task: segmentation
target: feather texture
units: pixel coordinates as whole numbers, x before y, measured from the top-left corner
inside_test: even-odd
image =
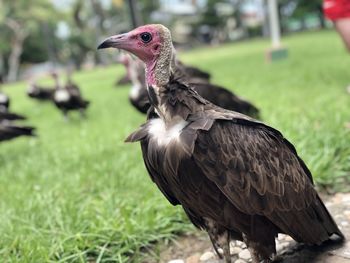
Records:
[[[207,230],[215,247],[219,246],[220,235],[227,232],[231,238],[243,240],[257,251],[257,258],[270,258],[275,251],[275,238],[279,232],[288,234],[298,241],[310,244],[319,244],[326,240],[334,233],[343,236],[319,197],[313,185],[311,174],[291,143],[286,140],[280,132],[264,124],[245,115],[219,108],[204,99],[188,86],[172,78],[161,92],[160,103],[174,119],[178,115],[188,123],[180,132],[179,140],[169,143],[165,146],[159,145],[154,138],[151,126],[157,116],[153,110],[149,111],[147,122],[127,138],[127,142],[140,141],[145,164],[152,179],[171,204],[182,206],[194,225]]]

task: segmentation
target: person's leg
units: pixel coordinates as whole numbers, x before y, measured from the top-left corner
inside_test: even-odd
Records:
[[[337,30],[341,36],[349,52],[350,52],[350,16],[349,18],[345,18],[339,19],[334,22]]]

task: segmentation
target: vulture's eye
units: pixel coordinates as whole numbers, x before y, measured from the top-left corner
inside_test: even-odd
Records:
[[[142,42],[147,43],[149,43],[152,39],[152,37],[150,33],[146,32],[142,33],[140,35]]]

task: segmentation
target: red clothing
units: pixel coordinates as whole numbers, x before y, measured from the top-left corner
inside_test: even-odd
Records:
[[[324,14],[327,18],[334,21],[339,19],[346,18],[350,18],[350,0],[324,0],[323,2],[323,6]]]

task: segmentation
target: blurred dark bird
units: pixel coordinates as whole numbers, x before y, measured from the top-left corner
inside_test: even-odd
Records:
[[[119,86],[117,87],[121,86],[126,85],[131,83],[131,81],[126,73],[125,75],[124,75],[119,79],[116,81],[115,86]]]
[[[9,112],[10,111],[1,111],[0,109],[0,122],[5,121],[10,121],[21,120],[25,120],[26,118],[25,116]]]
[[[27,91],[27,95],[31,98],[35,99],[39,101],[50,101],[52,100],[54,91],[54,87],[46,87],[40,86],[33,82],[30,82]]]
[[[10,98],[5,94],[1,92],[0,93],[0,122],[5,121],[23,120],[26,119],[24,116],[17,114],[9,112],[10,102]]]
[[[223,108],[245,114],[254,118],[260,118],[259,109],[250,102],[236,95],[232,92],[225,88],[220,86],[208,83],[189,83],[190,86],[202,97],[206,99],[214,104]]]
[[[40,101],[50,101],[53,99],[53,95],[55,92],[55,87],[43,87],[38,85],[33,81],[31,81],[27,90],[27,95],[32,98],[36,99]],[[79,87],[74,83],[73,82],[71,78],[71,73],[69,69],[67,72],[67,80],[66,85],[65,87],[69,89],[74,89],[78,91],[79,93]],[[56,82],[57,73],[50,74],[54,79]]]
[[[8,96],[0,91],[0,112],[7,112],[9,108],[10,104],[10,100]]]
[[[226,109],[235,111],[246,114],[250,116],[258,118],[259,116],[259,110],[251,103],[237,96],[232,92],[220,86],[208,83],[204,81],[200,81],[198,77],[194,77],[184,72],[184,66],[177,66],[180,65],[184,65],[176,59],[174,67],[176,67],[174,74],[175,78],[178,78],[187,83],[200,95],[214,104]],[[144,63],[138,59],[134,59],[129,56],[125,55],[123,59],[128,60],[128,69],[130,73],[130,78],[132,82],[132,87],[129,94],[130,103],[141,112],[146,113],[150,106],[146,84]]]
[[[125,34],[109,37],[98,48],[114,47],[129,51],[145,62],[147,68],[146,81],[151,104],[147,122],[127,138],[128,142],[140,141],[145,164],[152,180],[172,205],[181,205],[194,225],[207,231],[216,251],[222,248],[225,262],[231,262],[229,243],[230,239],[243,240],[250,251],[254,262],[270,262],[276,252],[275,239],[279,233],[287,234],[297,241],[312,245],[319,245],[333,234],[344,237],[318,195],[314,187],[311,173],[299,156],[294,147],[279,131],[245,115],[218,107],[203,98],[188,85],[174,76],[171,61],[174,54],[170,31],[162,25],[145,25]]]
[[[145,70],[144,63],[140,60],[131,58],[131,56],[127,54],[123,54],[123,60],[127,62],[129,75],[131,80],[132,85],[130,91],[129,96],[129,100],[132,105],[138,110],[142,113],[147,113],[147,112],[151,105],[149,101],[145,78]]]
[[[90,103],[90,102],[83,98],[79,88],[77,85],[70,81],[68,81],[66,85],[62,86],[59,82],[57,74],[54,73],[53,76],[55,80],[55,90],[53,96],[53,100],[57,108],[61,110],[66,119],[68,116],[68,112],[78,110],[83,118],[85,116],[85,112]]]
[[[14,121],[19,120],[24,120],[27,118],[23,116],[18,114],[12,113],[9,110],[10,104],[10,100],[8,96],[1,92],[0,93],[0,141],[10,140],[16,138],[20,136],[35,136],[34,132],[35,128],[28,126],[23,126],[15,124]]]
[[[11,122],[6,122],[2,121],[4,122],[0,122],[0,141],[4,141],[9,140],[22,136],[35,136],[35,128],[28,126],[22,126],[15,124]]]
[[[208,73],[198,68],[191,66],[183,64],[180,60],[176,59],[176,64],[179,70],[184,73],[191,83],[209,83],[210,81],[211,75]]]

